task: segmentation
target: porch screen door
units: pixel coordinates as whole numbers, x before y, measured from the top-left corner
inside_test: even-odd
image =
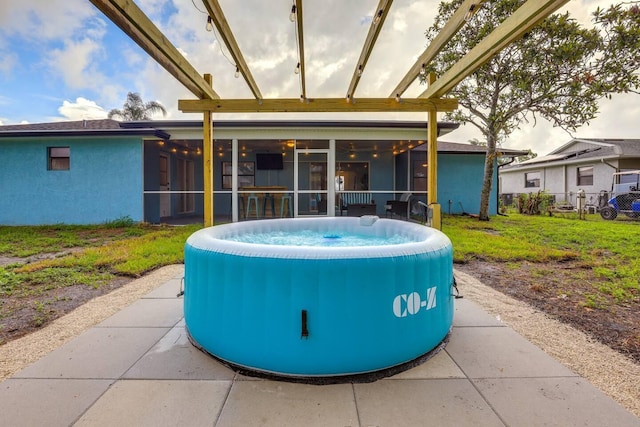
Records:
[[[329,179],[329,170],[328,166],[329,154],[329,150],[314,149],[297,151],[296,166],[297,191],[294,205],[295,211],[295,216],[327,216],[328,185]]]

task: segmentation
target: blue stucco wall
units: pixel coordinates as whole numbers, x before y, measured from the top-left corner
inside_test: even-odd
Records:
[[[128,216],[135,221],[143,221],[142,174],[142,141],[139,137],[116,138],[88,138],[4,139],[0,142],[0,224],[6,225],[73,224],[96,224]],[[70,146],[70,171],[47,171],[47,148],[53,146]]]
[[[438,201],[441,206],[442,213],[462,214],[464,207],[464,212],[478,214],[480,207],[480,201],[484,171],[485,154],[438,154]],[[497,215],[497,167],[495,167],[489,206],[489,215]],[[451,211],[448,210],[451,205]]]
[[[438,153],[438,202],[441,206],[441,213],[461,214],[463,210],[467,213],[478,214],[480,207],[480,198],[484,169],[485,154],[464,154],[458,153],[454,154]],[[407,189],[407,181],[406,168],[409,167],[407,153],[396,156],[396,189]],[[489,207],[489,215],[497,215],[497,166],[495,169]],[[411,155],[411,161],[426,161],[426,152],[413,151]],[[423,196],[419,196],[419,199],[425,201]]]

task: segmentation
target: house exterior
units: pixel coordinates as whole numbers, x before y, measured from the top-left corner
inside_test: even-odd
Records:
[[[127,217],[135,221],[154,223],[199,222],[203,217],[203,130],[201,121],[165,121],[119,122],[110,119],[6,126],[0,126],[0,225],[91,224]],[[344,214],[344,204],[358,202],[367,205],[367,211],[385,217],[387,201],[399,199],[402,193],[411,192],[414,205],[419,200],[426,202],[427,184],[426,122],[337,121],[215,121],[213,134],[214,170],[213,194],[215,222],[286,216],[330,216]],[[486,149],[474,145],[438,142],[438,200],[444,213],[477,213]],[[444,135],[459,126],[452,123],[438,123],[439,135]],[[497,213],[497,191],[494,185],[490,214]]]
[[[138,221],[143,220],[143,141],[150,138],[155,140],[169,138],[168,134],[154,128],[143,128],[133,131],[122,129],[117,122],[110,120],[95,120],[91,121],[50,123],[0,127],[0,225],[29,225],[62,223],[73,224],[99,223],[127,216]]]
[[[601,206],[608,200],[612,187],[612,173],[640,169],[640,139],[586,139],[578,138],[570,141],[547,155],[534,158],[519,164],[505,166],[500,168],[499,181],[501,197],[507,203],[519,194],[545,191],[554,197],[557,202],[565,202],[575,206],[577,191],[582,190],[586,193],[586,205]]]

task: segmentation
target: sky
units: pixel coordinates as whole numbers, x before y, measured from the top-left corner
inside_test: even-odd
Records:
[[[111,109],[122,107],[128,92],[139,92],[145,101],[158,101],[167,108],[166,120],[200,120],[202,114],[184,114],[177,109],[178,99],[195,99],[193,95],[152,59],[87,0],[3,0],[0,4],[0,125],[105,118]],[[374,0],[311,0],[304,2],[306,83],[308,98],[344,97],[378,1]],[[218,0],[264,98],[288,97],[297,98],[300,94],[299,76],[293,73],[297,63],[295,25],[288,20],[292,0]],[[136,0],[137,4],[195,67],[198,72],[213,74],[213,88],[224,98],[253,98],[243,78],[234,78],[235,69],[224,46],[219,42],[215,32],[205,31],[206,17],[202,0]],[[387,97],[426,47],[424,31],[434,23],[438,0],[395,0],[356,91],[356,97]],[[638,138],[640,107],[638,95],[627,93],[602,102],[598,118],[571,135],[543,120],[526,124],[509,136],[502,147],[532,150],[542,156],[573,138]],[[353,119],[426,120],[426,113],[385,114],[307,114],[218,115],[213,119]],[[615,2],[595,0],[572,0],[559,11],[568,11],[581,23],[590,26],[590,13],[597,7],[607,7]],[[482,139],[481,135],[472,125],[465,125],[441,139],[464,143],[473,138]],[[404,97],[415,97],[427,88],[415,82],[405,93]]]

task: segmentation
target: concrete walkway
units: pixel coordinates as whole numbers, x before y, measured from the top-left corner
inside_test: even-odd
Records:
[[[451,340],[444,349],[421,365],[398,375],[370,383],[341,384],[319,386],[258,379],[239,375],[196,349],[188,342],[183,318],[182,299],[176,297],[181,279],[177,277],[166,282],[144,297],[41,359],[0,384],[0,425],[7,426],[279,426],[599,426],[640,426],[640,420],[597,389],[468,300],[457,300]]]

